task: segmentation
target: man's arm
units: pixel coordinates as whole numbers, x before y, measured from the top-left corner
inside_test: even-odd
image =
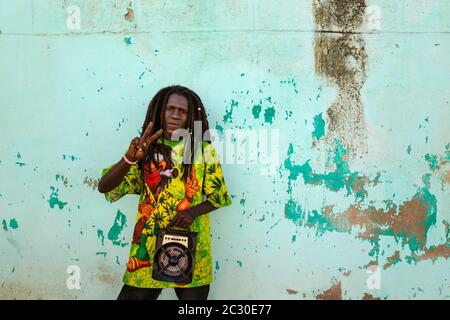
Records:
[[[192,215],[194,219],[201,215],[206,214],[215,210],[219,208],[213,206],[208,200],[205,201],[195,206],[188,209],[187,212],[191,215]]]
[[[178,227],[185,228],[189,227],[194,221],[196,217],[209,213],[219,208],[214,206],[207,200],[195,206],[189,208],[188,210],[179,212],[173,219],[170,224],[170,226],[174,226]]]
[[[125,176],[129,170],[131,165],[126,162],[122,158],[119,162],[114,165],[100,180],[98,184],[98,191],[101,193],[105,193],[109,192],[118,186],[122,181]]]
[[[147,152],[149,145],[161,135],[163,131],[162,129],[158,130],[157,132],[150,136],[150,134],[153,128],[153,124],[151,121],[141,137],[135,137],[130,143],[126,156],[127,160],[133,162],[141,160]],[[130,169],[130,165],[122,158],[119,162],[114,165],[100,180],[98,184],[98,191],[102,193],[106,193],[112,190],[118,186],[122,181]]]

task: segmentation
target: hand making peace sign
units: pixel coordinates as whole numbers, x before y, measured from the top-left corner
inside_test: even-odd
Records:
[[[147,152],[149,145],[155,140],[163,133],[163,129],[159,130],[150,136],[153,127],[153,123],[150,121],[147,127],[141,137],[137,137],[133,138],[131,142],[128,150],[126,154],[127,159],[134,162],[140,160],[144,157]]]

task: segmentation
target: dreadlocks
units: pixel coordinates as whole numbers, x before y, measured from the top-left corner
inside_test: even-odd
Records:
[[[182,179],[184,182],[191,172],[192,165],[194,162],[194,143],[199,143],[198,141],[194,141],[194,136],[193,132],[194,126],[194,121],[201,121],[202,125],[202,136],[209,127],[207,116],[204,106],[199,96],[193,91],[188,88],[177,85],[161,88],[150,102],[147,111],[146,117],[142,127],[142,132],[144,132],[151,120],[153,123],[153,127],[150,136],[161,128],[166,132],[164,116],[165,107],[170,96],[173,94],[184,96],[188,101],[187,130],[191,133],[190,136],[191,160],[189,164],[183,164],[183,172]],[[143,164],[154,160],[157,153],[161,153],[166,161],[171,166],[173,166],[169,151],[165,145],[154,142],[150,145],[146,155],[139,161],[138,165],[143,173]]]

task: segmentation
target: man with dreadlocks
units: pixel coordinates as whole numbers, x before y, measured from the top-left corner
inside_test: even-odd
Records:
[[[132,139],[128,149],[119,162],[104,169],[97,188],[111,202],[116,201],[127,194],[140,194],[136,220],[127,268],[123,277],[124,285],[117,299],[157,299],[163,288],[175,288],[176,295],[180,300],[193,299],[207,299],[212,278],[212,257],[210,235],[210,221],[208,213],[221,207],[230,205],[232,201],[226,187],[221,166],[216,152],[210,143],[206,141],[201,142],[200,152],[196,152],[198,144],[192,133],[195,123],[201,122],[202,138],[209,127],[206,112],[200,97],[190,89],[180,86],[170,86],[160,90],[150,101],[140,137]],[[197,233],[196,252],[192,282],[187,284],[173,282],[159,281],[152,278],[152,267],[156,241],[156,231],[169,227],[187,228]],[[172,135],[177,129],[186,129],[189,133],[188,143],[174,139]],[[182,163],[180,159],[185,159],[186,150],[191,157]]]

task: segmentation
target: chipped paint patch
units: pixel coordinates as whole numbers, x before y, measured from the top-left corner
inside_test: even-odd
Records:
[[[448,240],[447,243],[442,244],[435,246],[430,246],[432,247],[426,249],[423,254],[416,256],[417,255],[412,255],[411,260],[416,262],[416,263],[421,261],[428,260],[432,260],[433,264],[438,258],[443,258],[448,259],[450,256],[450,243]]]
[[[293,87],[295,93],[298,94],[299,90],[298,92],[297,84],[295,80],[291,78],[292,79],[282,80],[280,82],[280,88],[283,85],[288,85],[292,86],[292,89]]]
[[[50,186],[51,191],[52,191],[49,199],[48,200],[49,204],[52,209],[56,206],[58,206],[61,211],[67,203],[67,202],[60,201],[58,193],[59,191],[58,189],[52,186]]]
[[[328,289],[319,294],[316,295],[316,299],[319,300],[342,300],[342,286],[340,281],[335,283]]]
[[[9,227],[12,229],[16,229],[18,228],[18,224],[16,219],[14,218],[12,219],[10,219]]]
[[[335,141],[334,153],[329,155],[332,156],[335,167],[334,171],[326,173],[315,173],[309,163],[310,159],[301,165],[294,164],[291,160],[291,156],[294,152],[293,145],[289,144],[287,155],[288,156],[284,163],[284,167],[289,171],[288,182],[288,193],[291,194],[292,190],[291,182],[301,176],[306,185],[324,185],[328,190],[336,192],[343,189],[347,190],[347,195],[354,194],[356,201],[363,201],[367,195],[366,186],[369,185],[376,185],[379,183],[380,173],[373,179],[358,174],[358,172],[351,172],[348,162],[348,152],[339,141]]]
[[[411,155],[411,151],[412,149],[410,144],[407,149],[407,153],[410,155]]]
[[[234,109],[238,107],[239,104],[238,101],[232,100],[231,99],[230,109],[227,108],[225,115],[223,117],[223,122],[226,123],[232,123],[232,117]]]
[[[124,19],[130,22],[133,22],[134,20],[134,10],[130,7],[127,8],[127,12],[124,16]]]
[[[23,162],[21,162],[22,157],[20,153],[18,152],[17,151],[16,160],[16,164],[20,166],[21,167],[25,166],[26,164]]]
[[[284,213],[285,211],[285,216],[287,219],[292,221],[296,225],[300,225],[303,217],[302,209],[300,205],[294,200],[293,199],[289,199],[285,206]]]
[[[70,159],[72,161],[79,160],[79,158],[74,155],[67,155],[63,154],[62,156],[63,160]]]
[[[264,110],[264,118],[266,123],[268,123],[272,124],[275,116],[275,108],[273,107],[269,107]]]
[[[252,112],[254,119],[255,119],[259,118],[262,108],[263,107],[259,104],[257,104],[252,107]]]
[[[363,295],[362,300],[382,300],[378,297],[376,297],[368,293],[364,293],[364,297]]]
[[[403,245],[407,244],[412,252],[425,248],[427,233],[430,227],[436,224],[436,218],[437,208],[436,197],[429,192],[426,188],[422,188],[409,200],[400,205],[398,211],[395,205],[386,211],[370,206],[366,209],[359,208],[359,205],[351,205],[346,211],[339,213],[332,213],[333,206],[325,206],[323,213],[319,215],[320,219],[316,218],[311,220],[309,215],[307,215],[305,224],[310,227],[316,227],[319,234],[322,234],[327,231],[351,232],[353,227],[358,227],[364,230],[359,235],[360,238],[373,241],[376,245],[380,235],[393,236],[396,241],[402,240]]]
[[[319,139],[320,140],[325,134],[325,122],[323,118],[322,117],[322,112],[314,117],[313,122],[314,131],[312,132],[313,142],[313,146],[315,146]]]
[[[97,231],[97,236],[101,241],[103,247],[104,244],[104,240],[105,238],[103,230],[99,229]]]
[[[118,210],[113,224],[108,233],[108,239],[112,241],[113,245],[121,246],[123,247],[129,243],[122,243],[123,239],[125,238],[119,239],[119,237],[126,225],[126,216],[119,210]]]
[[[132,45],[133,42],[132,37],[128,36],[125,36],[123,40],[126,45],[128,46]]]
[[[391,256],[387,258],[387,262],[388,261],[383,267],[384,271],[385,270],[393,265],[394,265],[401,261],[400,256],[400,251],[396,250],[398,251],[395,251],[394,255]]]
[[[433,171],[437,168],[438,164],[438,160],[437,155],[433,154],[426,154],[424,157],[424,158],[427,162],[429,166],[429,168]]]

